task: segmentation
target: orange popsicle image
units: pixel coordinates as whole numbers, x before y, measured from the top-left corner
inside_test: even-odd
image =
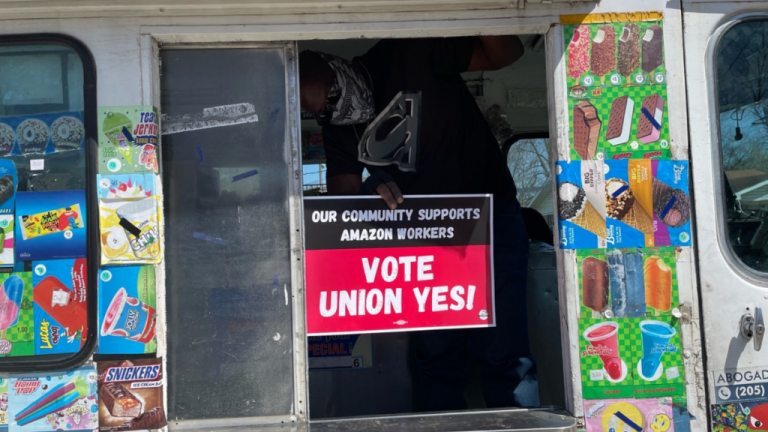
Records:
[[[651,307],[660,311],[669,311],[671,307],[671,298],[672,278],[671,269],[660,257],[652,256],[646,259],[644,266],[646,302],[648,307]]]

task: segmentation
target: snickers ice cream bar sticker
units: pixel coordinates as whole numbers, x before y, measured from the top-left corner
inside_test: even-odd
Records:
[[[148,359],[98,362],[97,366],[98,374],[99,400],[99,430],[104,431],[127,431],[153,429],[158,429],[167,425],[162,398],[163,391],[162,384],[162,359]]]

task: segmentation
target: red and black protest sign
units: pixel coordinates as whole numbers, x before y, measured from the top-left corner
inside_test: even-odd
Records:
[[[409,196],[394,210],[389,209],[380,197],[325,197],[304,199],[307,321],[307,335],[323,335],[420,330],[448,328],[493,327],[495,323],[492,247],[492,197],[488,195]]]

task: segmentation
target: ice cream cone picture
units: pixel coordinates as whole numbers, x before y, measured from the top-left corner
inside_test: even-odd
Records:
[[[558,211],[560,219],[571,222],[602,238],[606,238],[606,228],[605,221],[598,211],[587,199],[585,191],[576,184],[569,182],[562,182],[558,188]]]
[[[645,293],[647,306],[662,311],[669,311],[671,307],[672,283],[672,277],[671,268],[665,263],[663,259],[657,256],[652,256],[647,258],[644,265],[645,283]]]
[[[133,140],[130,132],[133,127],[131,120],[125,115],[120,113],[110,112],[104,120],[103,125],[103,131],[109,140],[117,149],[126,161],[131,161]]]
[[[653,195],[653,210],[655,217],[668,226],[675,228],[679,228],[685,225],[690,219],[690,201],[689,197],[684,191],[670,187],[654,177],[652,181]]]
[[[653,222],[651,218],[636,200],[634,195],[628,184],[623,180],[616,178],[611,178],[606,181],[606,202],[607,216],[613,219],[618,220],[636,229],[647,236],[652,236],[654,231],[653,226]]]

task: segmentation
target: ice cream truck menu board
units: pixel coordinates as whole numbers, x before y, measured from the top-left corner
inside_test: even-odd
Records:
[[[564,26],[570,119],[571,160],[647,158],[668,159],[670,152],[663,42],[663,25],[661,19],[654,21],[568,24]]]
[[[621,248],[634,247],[691,246],[691,232],[690,227],[691,209],[688,181],[688,161],[632,159],[623,160],[558,162],[556,167],[557,181],[558,224],[560,247],[566,249]]]
[[[488,195],[463,195],[459,196],[410,196],[395,210],[389,209],[380,197],[330,198],[304,198],[306,263],[307,334],[322,335],[404,331],[447,328],[493,327],[495,322],[492,250],[492,197]]]

